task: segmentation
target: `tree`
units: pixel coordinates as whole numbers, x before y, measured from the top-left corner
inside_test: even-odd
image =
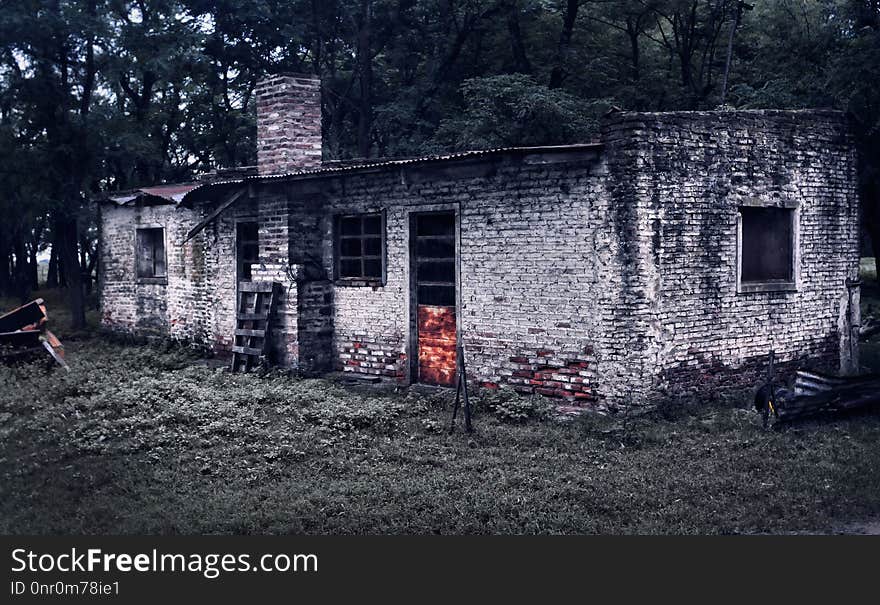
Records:
[[[517,74],[465,80],[462,86],[465,110],[462,115],[442,121],[437,135],[445,148],[471,149],[583,142],[592,140],[597,135],[597,117],[602,108],[593,106],[565,92],[539,84],[530,76]]]
[[[82,292],[91,286],[97,262],[94,197],[103,192],[165,182],[189,180],[209,170],[255,164],[254,87],[261,78],[276,72],[303,72],[321,75],[325,140],[330,158],[419,155],[453,149],[584,141],[595,137],[597,117],[611,104],[634,110],[711,109],[722,103],[739,108],[835,107],[849,111],[860,150],[860,177],[866,226],[877,247],[880,233],[880,0],[783,0],[755,3],[752,12],[739,0],[207,0],[6,0],[0,9],[0,212],[16,219],[0,222],[0,293],[20,296],[25,284],[32,289],[37,255],[50,248],[49,282],[69,288],[76,321],[83,321]]]

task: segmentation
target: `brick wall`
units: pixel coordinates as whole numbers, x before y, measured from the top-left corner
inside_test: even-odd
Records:
[[[752,112],[722,113],[617,114],[605,123],[602,155],[555,154],[551,157],[503,154],[469,162],[399,166],[364,174],[343,174],[316,180],[255,182],[252,199],[242,200],[184,247],[174,245],[216,202],[193,207],[104,208],[102,307],[105,326],[204,340],[219,350],[229,347],[234,324],[235,220],[258,217],[261,264],[253,278],[280,281],[284,285],[273,345],[278,363],[311,373],[333,368],[406,382],[412,379],[409,219],[413,211],[452,210],[458,215],[460,264],[459,323],[472,380],[489,388],[509,388],[592,405],[641,403],[667,396],[755,384],[772,348],[784,367],[811,365],[848,370],[855,364],[849,334],[858,321],[858,289],[847,289],[846,279],[858,276],[858,231],[854,152],[845,122],[836,112]],[[799,206],[800,282],[797,292],[737,293],[737,215],[741,204],[786,204]],[[354,286],[333,283],[332,217],[335,213],[386,212],[387,281],[380,285]],[[134,278],[134,224],[164,221],[168,226],[168,285],[138,284]]]
[[[102,260],[100,270],[102,325],[109,330],[168,336],[208,346],[219,353],[230,352],[235,328],[237,277],[235,238],[237,222],[243,220],[259,221],[259,252],[261,264],[253,269],[253,280],[280,282],[282,287],[272,327],[272,344],[273,362],[296,368],[298,356],[297,333],[298,309],[297,287],[290,287],[299,268],[289,262],[289,200],[284,191],[265,187],[259,197],[240,201],[185,244],[186,234],[216,206],[214,201],[201,202],[189,208],[170,205],[122,207],[106,204],[102,208]],[[167,278],[161,283],[144,283],[135,276],[135,247],[136,229],[141,226],[163,226],[166,234]]]
[[[411,171],[348,177],[326,190],[327,214],[386,210],[387,280],[385,286],[334,286],[334,345],[339,370],[410,381],[410,321],[409,217],[412,212],[455,210],[460,223],[460,325],[471,379],[489,388],[504,387],[588,402],[596,401],[595,380],[603,371],[603,352],[596,349],[601,341],[602,277],[618,259],[607,254],[610,225],[603,166],[596,158],[559,165],[523,165],[515,161],[501,161],[484,176],[458,178]],[[324,220],[326,271],[332,271],[331,215]]]
[[[633,343],[645,352],[642,378],[657,396],[755,384],[764,375],[769,350],[774,350],[782,367],[805,366],[850,372],[857,364],[849,340],[852,325],[858,323],[858,291],[849,292],[845,280],[858,277],[858,205],[854,148],[842,113],[826,111],[743,111],[618,115],[605,126],[612,191],[621,209],[621,223],[628,224],[625,283],[618,293],[632,319]],[[737,293],[737,210],[743,205],[798,206],[800,226],[800,284],[797,291]]]
[[[188,229],[195,225],[196,219],[193,212],[165,205],[138,207],[123,207],[107,204],[102,209],[101,259],[99,280],[102,324],[107,327],[126,332],[203,340],[206,333],[208,317],[204,310],[189,303],[203,298],[206,286],[202,274],[190,269],[204,252],[196,241],[183,246],[177,244],[183,240]],[[159,280],[144,280],[137,277],[135,261],[136,229],[159,227],[165,228],[166,271],[167,278]]]

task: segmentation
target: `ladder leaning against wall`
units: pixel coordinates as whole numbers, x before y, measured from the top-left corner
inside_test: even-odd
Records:
[[[266,365],[269,351],[271,321],[274,315],[280,286],[277,282],[243,281],[239,283],[236,322],[232,351],[233,355],[231,368],[232,372],[245,372]]]

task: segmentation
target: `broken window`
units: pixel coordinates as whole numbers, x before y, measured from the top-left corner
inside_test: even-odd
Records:
[[[166,278],[166,265],[164,239],[164,228],[145,228],[137,229],[137,277],[142,278]]]
[[[795,210],[791,208],[763,207],[742,207],[740,210],[741,224],[740,279],[742,285],[755,284],[792,284],[794,280],[795,239],[794,234]]]
[[[252,278],[252,265],[259,265],[259,246],[258,223],[253,221],[245,221],[236,223],[236,237],[237,259],[238,281],[250,281]]]
[[[384,218],[382,212],[373,214],[337,216],[335,234],[336,262],[336,275],[337,279],[380,281],[384,281],[384,263],[385,237]]]

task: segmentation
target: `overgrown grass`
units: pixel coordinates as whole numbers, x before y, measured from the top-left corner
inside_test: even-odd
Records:
[[[0,371],[0,533],[736,533],[826,530],[848,520],[871,518],[880,513],[880,418],[868,416],[805,425],[783,432],[765,432],[750,409],[681,407],[638,418],[588,416],[564,423],[491,413],[499,404],[477,396],[476,435],[447,434],[447,396],[357,389],[325,381],[234,375],[199,364],[189,352],[176,348],[127,347],[95,339],[70,342],[67,353],[73,370],[69,375],[38,363]]]
[[[71,374],[40,361],[13,368],[0,366],[0,534],[232,533],[763,533],[834,530],[847,522],[878,518],[880,509],[880,416],[869,415],[809,423],[780,432],[765,431],[745,400],[740,407],[675,406],[637,417],[586,415],[565,424],[551,420],[543,400],[526,400],[499,394],[475,393],[477,434],[448,433],[449,394],[346,386],[324,380],[299,380],[280,375],[234,375],[206,365],[184,348],[124,346],[84,333],[67,333],[61,308],[49,303],[54,330],[65,337]]]

